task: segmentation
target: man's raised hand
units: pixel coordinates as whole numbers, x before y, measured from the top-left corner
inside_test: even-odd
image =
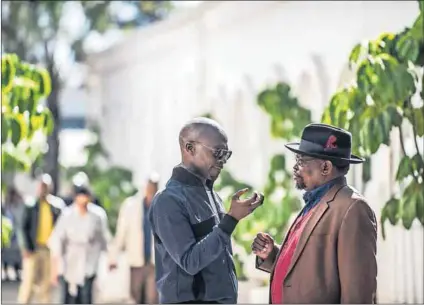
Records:
[[[237,220],[241,220],[250,214],[258,207],[263,203],[264,198],[263,194],[259,194],[256,190],[250,197],[246,199],[241,199],[239,198],[249,190],[246,188],[236,192],[232,197],[231,204],[228,214]]]

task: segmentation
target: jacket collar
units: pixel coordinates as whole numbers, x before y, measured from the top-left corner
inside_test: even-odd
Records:
[[[181,165],[177,165],[179,166],[174,167],[172,174],[171,179],[179,182],[188,186],[199,186],[203,187],[204,185],[201,179],[193,173],[188,170]],[[210,179],[206,181],[206,186],[210,188],[214,187],[213,186],[213,183]]]

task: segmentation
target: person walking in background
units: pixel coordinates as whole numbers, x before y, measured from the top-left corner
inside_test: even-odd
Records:
[[[90,189],[88,176],[83,172],[79,172],[73,176],[72,181],[71,194],[70,192],[69,196],[64,197],[64,201],[66,206],[70,206],[75,202],[75,198],[81,188]],[[88,204],[91,210],[96,212],[102,219],[103,226],[105,231],[107,235],[108,246],[112,239],[112,235],[109,229],[108,217],[105,209],[101,206],[100,202],[92,191],[90,191],[90,201]]]
[[[247,192],[246,188],[233,195],[229,211],[226,215],[222,201],[214,190],[213,185],[232,152],[228,149],[226,133],[218,123],[205,117],[191,120],[180,130],[179,139],[182,163],[174,168],[172,175],[164,190],[158,193],[153,200],[149,216],[155,240],[156,270],[156,278],[160,303],[237,303],[238,286],[232,254],[231,235],[239,221],[253,212],[263,202],[263,197],[257,193],[245,200],[240,199],[241,195]]]
[[[306,204],[287,233],[282,246],[276,245],[269,234],[259,232],[252,245],[253,252],[257,255],[256,268],[271,273],[270,300],[272,304],[290,303],[317,304],[331,303],[370,304],[376,302],[377,270],[376,254],[377,234],[377,224],[375,214],[361,194],[347,184],[345,176],[348,172],[351,164],[363,163],[363,159],[351,154],[351,134],[343,129],[323,124],[310,124],[304,129],[300,143],[286,144],[287,148],[296,154],[296,164],[292,167],[297,189],[307,190],[303,197]]]
[[[15,279],[20,282],[20,275],[22,260],[17,238],[18,230],[21,225],[22,220],[25,207],[24,200],[15,187],[11,186],[7,190],[7,194],[5,199],[5,203],[3,207],[5,217],[8,218],[11,223],[12,227],[12,233],[9,247],[2,248],[2,262],[3,268],[5,272],[5,280],[8,281],[9,280],[8,271],[8,266],[13,266],[15,273]]]
[[[126,199],[123,203],[120,209],[116,230],[116,234],[110,255],[110,270],[116,269],[118,255],[120,251],[124,250],[127,254],[127,258],[130,268],[130,293],[133,300],[136,304],[151,304],[158,303],[158,297],[155,280],[153,241],[153,237],[147,216],[152,200],[158,189],[159,178],[157,174],[152,174],[148,180],[144,190],[139,192],[135,195]]]
[[[38,195],[35,201],[26,204],[23,214],[21,226],[19,229],[18,240],[20,246],[23,259],[22,281],[19,289],[18,298],[18,303],[30,303],[34,291],[36,301],[43,303],[51,303],[51,287],[50,283],[51,267],[50,253],[47,244],[48,240],[61,211],[65,206],[64,200],[49,193],[52,187],[52,178],[45,173],[38,182]]]
[[[97,273],[101,252],[107,250],[108,232],[104,225],[104,216],[99,213],[98,207],[91,203],[91,194],[87,187],[80,187],[75,190],[75,198],[74,203],[64,209],[50,238],[48,243],[51,253],[52,266],[51,275],[51,281],[53,285],[57,285],[60,280],[61,292],[61,300],[63,304],[93,304],[93,284]]]
[[[71,205],[74,201],[75,196],[77,191],[79,187],[84,187],[89,188],[90,184],[89,179],[86,173],[83,172],[79,172],[73,176],[72,179],[72,184],[71,188],[70,193],[68,196],[62,197],[65,202],[66,206],[67,206]],[[92,196],[91,203],[92,203],[102,208],[103,208],[101,203],[98,197],[94,194],[92,194]]]

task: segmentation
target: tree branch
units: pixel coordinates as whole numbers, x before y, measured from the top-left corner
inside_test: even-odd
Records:
[[[45,40],[43,43],[45,55],[45,62],[48,67],[51,67],[51,73],[55,72],[54,71],[54,52],[53,50],[50,54],[48,46],[49,40]]]
[[[400,142],[403,154],[403,156],[406,156],[407,155],[406,152],[404,143],[403,138],[403,132],[401,124],[399,127]]]
[[[399,130],[400,142],[403,154],[403,156],[407,156],[404,143],[403,136],[403,131],[401,123],[399,126]],[[417,184],[418,182],[418,178],[415,176],[413,167],[411,163],[409,163],[410,167],[411,173],[413,177],[416,182]]]
[[[1,26],[1,30],[7,38],[2,42],[5,42],[5,45],[7,45],[7,40],[14,41],[15,43],[16,48],[15,50],[11,50],[9,45],[9,48],[5,48],[7,53],[8,52],[13,52],[17,54],[21,59],[26,60],[26,46],[24,42],[20,39],[18,39],[16,31],[16,29],[8,24],[7,22],[2,22]]]
[[[1,22],[1,31],[7,36],[11,39],[15,40],[17,39],[16,34],[16,30],[11,26],[9,26],[9,24],[5,22]]]

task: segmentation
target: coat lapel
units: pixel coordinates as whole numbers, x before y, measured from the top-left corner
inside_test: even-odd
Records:
[[[343,188],[346,184],[346,180],[344,177],[340,182],[333,186],[321,200],[316,207],[306,225],[301,235],[299,240],[294,254],[286,274],[285,279],[290,274],[298,260],[304,249],[306,245],[308,240],[314,229],[321,219],[329,207],[328,203],[334,200],[335,197],[339,190]]]
[[[301,254],[313,230],[327,210],[328,206],[327,201],[321,200],[317,206],[311,217],[307,223],[301,235],[297,245],[286,275],[286,277],[289,275],[295,265]]]

